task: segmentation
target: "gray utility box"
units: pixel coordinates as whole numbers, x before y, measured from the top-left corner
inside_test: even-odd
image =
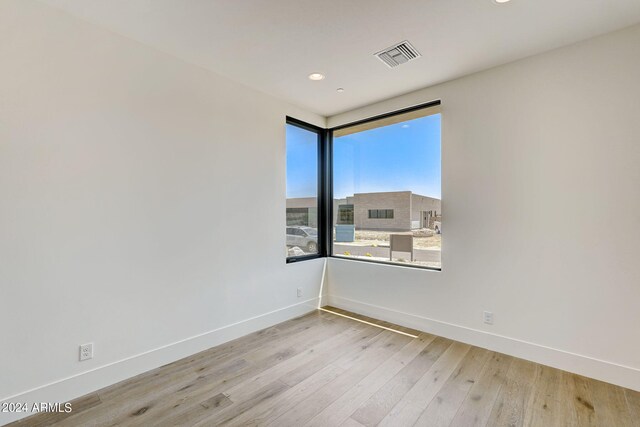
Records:
[[[355,224],[336,224],[335,227],[335,242],[355,242]]]
[[[390,248],[389,259],[392,260],[393,253],[394,251],[410,253],[412,262],[414,260],[413,239],[413,235],[409,234],[390,234]]]

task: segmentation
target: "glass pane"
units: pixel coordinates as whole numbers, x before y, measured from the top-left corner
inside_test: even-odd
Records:
[[[318,134],[294,125],[286,124],[286,152],[287,158],[286,175],[286,223],[287,227],[286,240],[287,257],[292,257],[318,253],[318,240],[317,236],[318,218],[318,199],[317,195],[318,183]]]
[[[333,254],[338,256],[437,268],[441,268],[441,226],[442,222],[441,199],[441,114],[436,113],[406,120],[388,120],[342,130],[334,138],[333,146],[334,228]]]
[[[353,205],[338,205],[338,211],[337,224],[353,224]]]

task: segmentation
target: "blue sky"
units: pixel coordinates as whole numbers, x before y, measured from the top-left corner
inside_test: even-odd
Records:
[[[305,197],[313,197],[317,196],[317,177],[318,172],[317,167],[317,154],[318,150],[317,145],[317,134],[292,125],[287,124],[286,127],[287,175],[286,198]]]
[[[417,194],[441,198],[441,167],[440,114],[437,114],[341,137],[334,139],[334,198],[342,198],[358,193],[392,191],[411,191]],[[317,171],[316,160],[316,135],[288,124],[287,129],[287,197],[307,197],[316,195]]]

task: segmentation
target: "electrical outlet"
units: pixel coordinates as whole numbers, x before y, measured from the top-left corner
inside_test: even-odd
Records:
[[[494,321],[493,312],[485,311],[483,313],[483,320],[485,324],[487,324],[492,325]]]
[[[300,297],[298,298],[302,297],[303,293],[302,288],[297,288],[297,297]]]
[[[93,345],[94,344],[90,343],[88,344],[80,345],[79,350],[79,360],[82,361],[90,359],[94,358],[93,357]]]

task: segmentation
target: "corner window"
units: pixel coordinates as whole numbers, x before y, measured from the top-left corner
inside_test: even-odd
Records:
[[[318,256],[320,252],[320,246],[318,228],[320,226],[319,205],[319,153],[322,130],[288,118],[286,126],[286,253],[288,262],[310,257]]]
[[[333,129],[333,229],[332,254],[338,257],[441,269],[442,224],[441,189],[441,118],[439,105],[435,105]]]

